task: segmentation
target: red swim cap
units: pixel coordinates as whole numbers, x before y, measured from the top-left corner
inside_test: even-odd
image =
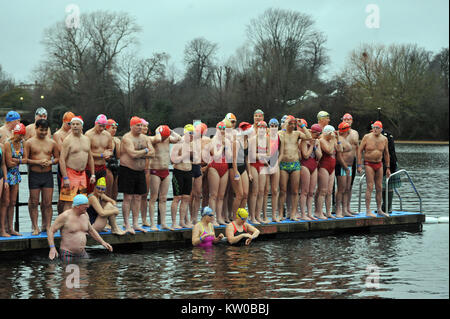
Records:
[[[250,123],[246,122],[242,122],[239,124],[239,128],[243,131],[245,131],[251,128],[253,126]]]
[[[314,132],[321,133],[322,131],[322,129],[320,125],[318,124],[313,124],[311,128],[311,131]]]
[[[141,118],[137,117],[138,116],[133,116],[130,121],[130,128],[135,125],[140,124],[142,124],[142,122]]]
[[[372,127],[376,127],[374,126],[381,128],[382,130],[383,126],[381,121],[377,121],[373,123],[372,126]]]
[[[347,113],[345,114],[344,115],[342,119],[344,120],[345,119],[353,119],[351,114]]]
[[[170,130],[169,126],[165,125],[161,125],[158,129],[156,133],[162,134],[160,135],[164,138],[169,137],[171,133]]]
[[[207,125],[204,123],[200,123],[196,125],[195,126],[195,130],[196,132],[200,132],[201,135],[204,135],[206,133],[207,129]]]
[[[338,127],[339,132],[346,132],[350,129],[350,125],[349,124],[345,122],[341,122]]]
[[[14,127],[13,131],[14,135],[25,135],[26,133],[26,128],[24,124],[23,123],[19,123]]]

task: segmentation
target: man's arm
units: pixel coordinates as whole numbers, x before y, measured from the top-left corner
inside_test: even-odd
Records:
[[[59,257],[55,246],[54,239],[54,234],[63,227],[66,221],[67,215],[68,214],[63,213],[57,217],[54,222],[51,226],[47,233],[47,238],[50,249],[49,255],[49,259],[53,260],[55,257]]]
[[[123,151],[124,151],[131,157],[135,159],[138,158],[143,158],[149,151],[149,149],[148,148],[136,151],[134,148],[133,144],[131,142],[128,138],[123,138],[121,143],[121,147]]]
[[[386,138],[385,137],[386,141],[385,139],[384,155],[386,171],[386,177],[390,178],[389,177],[391,173],[390,172],[390,158],[388,146],[388,139]]]
[[[89,224],[88,228],[88,232],[91,237],[111,252],[113,251],[113,249],[111,245],[104,241],[100,235],[98,233],[92,226],[89,222],[88,224]]]

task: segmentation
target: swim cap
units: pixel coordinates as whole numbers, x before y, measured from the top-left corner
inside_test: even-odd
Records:
[[[192,124],[188,124],[184,126],[184,132],[185,134],[189,132],[194,132],[194,126]]]
[[[13,131],[14,135],[25,135],[26,133],[26,128],[24,124],[20,123],[19,123],[14,127]]]
[[[284,115],[281,119],[281,124],[284,124],[288,116],[289,115]]]
[[[69,111],[70,112],[66,112],[63,116],[63,122],[66,123],[70,123],[73,117],[75,117],[75,114]]]
[[[323,130],[323,134],[327,135],[329,134],[333,134],[331,133],[335,132],[335,128],[334,127],[330,125],[326,125]]]
[[[349,131],[350,127],[350,125],[349,124],[345,122],[341,122],[338,127],[339,132],[343,132],[342,133]]]
[[[81,116],[75,116],[71,119],[70,123],[71,121],[71,123],[75,121],[79,121],[83,127],[84,123],[84,122]]]
[[[232,120],[236,121],[236,116],[232,113],[228,113],[225,117],[225,119],[227,119],[231,121]]]
[[[72,206],[75,207],[82,205],[87,205],[89,203],[88,199],[85,195],[81,194],[77,194],[73,199],[73,203]]]
[[[236,217],[241,218],[248,218],[248,211],[244,208],[239,208],[236,213]]]
[[[35,111],[35,115],[44,116],[42,115],[47,115],[47,112],[45,108],[41,107],[40,107]]]
[[[6,116],[6,122],[12,122],[10,121],[20,120],[20,116],[18,112],[14,111],[9,111]]]
[[[201,135],[205,134],[207,130],[207,125],[204,123],[199,123],[195,125],[195,130],[196,132],[200,132]]]
[[[226,128],[232,128],[233,126],[230,120],[226,118],[221,121],[225,124]]]
[[[322,131],[322,129],[320,125],[318,124],[313,124],[311,127],[311,131],[314,132],[321,133]]]
[[[103,114],[99,114],[101,115],[98,115],[95,121],[95,124],[103,125],[107,125],[108,124],[107,119],[107,117]]]
[[[300,118],[300,121],[303,125],[304,123],[307,128],[308,126],[308,124],[306,120],[302,118],[301,120]]]
[[[246,122],[241,122],[239,125],[239,129],[242,129],[240,130],[245,131],[251,128],[253,126],[250,123]]]
[[[296,120],[294,116],[290,115],[289,114],[286,118],[286,122],[288,122],[288,123],[292,121],[295,121],[296,123]]]
[[[135,125],[142,124],[141,118],[137,117],[138,116],[133,116],[130,121],[130,128]]]
[[[373,123],[372,126],[373,127],[378,127],[382,129],[383,127],[382,123],[381,121],[377,121]]]
[[[142,118],[141,121],[142,124],[148,126],[149,124],[146,120]]]
[[[162,126],[159,126],[156,133],[162,134],[160,135],[164,138],[165,138],[170,136],[171,134],[169,126],[165,125],[160,125]]]
[[[263,127],[267,128],[267,123],[265,121],[261,121],[257,123],[257,127]]]
[[[264,116],[264,112],[260,109],[258,109],[253,113],[256,114],[263,114]]]
[[[220,122],[218,122],[216,126],[216,129],[224,129],[226,128],[226,124],[222,121]]]
[[[275,125],[279,126],[279,123],[277,119],[275,118],[271,118],[273,119],[270,119],[269,123],[269,127],[271,125]]]
[[[116,121],[112,119],[108,119],[107,122],[106,128],[108,129],[112,126],[118,126],[118,123],[114,122]]]
[[[106,186],[106,179],[103,177],[102,177],[98,179],[96,185],[97,186],[107,187]]]
[[[201,216],[203,217],[205,216],[209,216],[213,217],[214,216],[214,212],[209,206],[205,206],[205,208],[204,206],[201,212]]]
[[[353,119],[351,114],[347,113],[342,117],[342,120],[347,119]]]
[[[328,112],[324,111],[320,111],[317,115],[317,119],[319,120],[325,118],[330,118],[330,116]]]

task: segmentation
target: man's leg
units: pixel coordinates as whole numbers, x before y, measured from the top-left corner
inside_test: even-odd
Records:
[[[42,215],[42,231],[48,231],[50,228],[52,220],[53,209],[52,208],[52,204],[53,188],[43,188],[42,191],[42,200],[41,207],[43,207],[43,210],[41,211]]]
[[[293,171],[290,175],[291,197],[291,203],[290,219],[295,221],[299,221],[300,220],[298,216],[298,204],[299,194],[300,174],[300,170],[296,171]]]
[[[383,167],[382,167],[375,172],[375,182],[376,196],[377,208],[377,212],[378,214],[383,216],[388,217],[389,215],[385,213],[382,209],[381,205],[382,201],[382,187],[383,171]]]
[[[166,219],[167,200],[167,196],[170,184],[170,180],[167,176],[160,184],[159,191],[158,200],[159,198],[159,210],[161,223],[161,227],[162,229],[166,229],[173,230],[173,228],[166,225]]]
[[[375,173],[372,167],[371,167],[367,165],[365,166],[366,180],[366,192],[365,196],[366,212],[366,216],[371,217],[375,217],[377,216],[373,214],[370,209],[371,198],[374,184]]]
[[[154,221],[154,216],[155,204],[157,201],[159,194],[160,190],[161,180],[159,176],[154,175],[150,175],[150,198],[148,207],[149,209],[150,228],[155,231],[158,230],[158,229],[155,222]]]
[[[41,191],[40,189],[30,189],[29,191],[30,195],[28,203],[28,207],[32,225],[32,235],[37,235],[41,232],[38,226],[38,214],[39,198]]]

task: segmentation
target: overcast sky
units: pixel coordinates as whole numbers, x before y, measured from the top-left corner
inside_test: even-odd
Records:
[[[273,0],[89,0],[75,0],[71,1],[59,0],[0,0],[0,63],[5,71],[18,82],[31,82],[31,72],[43,60],[44,48],[41,42],[44,29],[66,19],[66,7],[71,4],[77,5],[82,13],[90,12],[98,10],[123,11],[136,18],[137,24],[143,28],[139,35],[140,45],[137,55],[148,58],[154,52],[166,52],[171,56],[171,60],[181,71],[183,67],[183,51],[187,42],[197,37],[203,37],[219,45],[219,60],[226,61],[246,40],[246,27],[252,18],[257,18],[269,7],[294,10],[311,15],[316,24],[316,28],[327,36],[326,46],[331,60],[328,70],[327,77],[339,72],[345,64],[349,52],[363,43],[382,43],[388,45],[394,43],[415,43],[428,50],[438,52],[441,48],[449,46],[449,0],[443,0]],[[366,23],[368,16],[374,17],[375,11],[365,12],[369,4],[375,4],[379,9],[379,28],[367,28]]]

